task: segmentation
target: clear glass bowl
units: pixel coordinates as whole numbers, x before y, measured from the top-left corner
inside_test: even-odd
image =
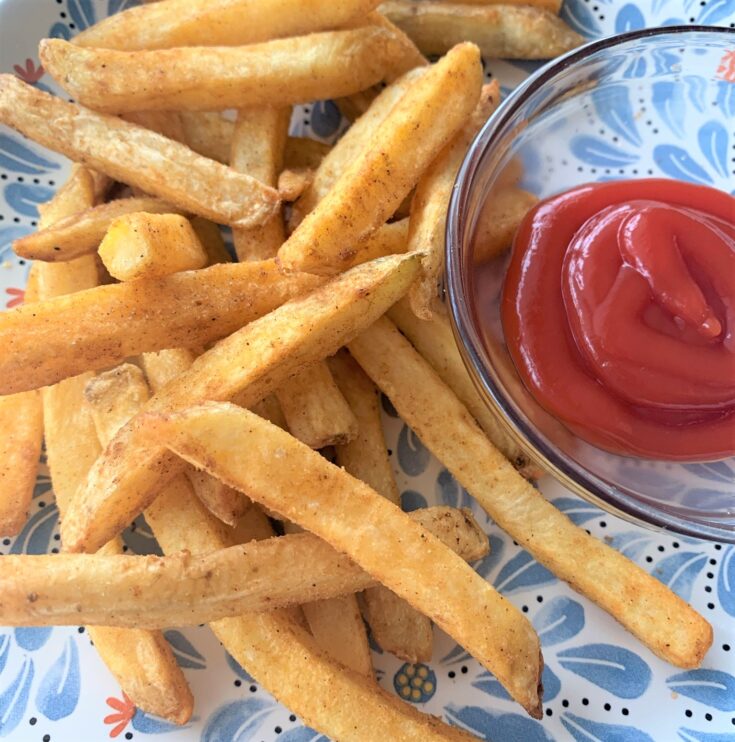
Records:
[[[652,29],[625,34],[586,45],[543,67],[508,97],[472,143],[457,179],[448,213],[446,282],[454,330],[467,367],[484,397],[533,460],[571,490],[608,511],[636,523],[696,537],[735,543],[735,460],[689,464],[647,460],[612,454],[585,443],[545,412],[526,391],[508,355],[499,314],[499,296],[508,256],[491,263],[498,295],[483,298],[485,318],[490,306],[491,323],[482,332],[473,307],[474,235],[484,202],[520,163],[522,187],[542,199],[586,182],[653,177],[671,178],[704,184],[735,194],[735,32],[729,29],[690,26]]]

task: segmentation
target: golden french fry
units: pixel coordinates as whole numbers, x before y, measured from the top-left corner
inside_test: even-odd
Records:
[[[385,498],[400,507],[400,497],[387,451],[382,426],[378,391],[356,362],[344,350],[329,359],[329,367],[358,420],[358,433],[355,440],[335,447],[336,460],[349,474],[366,483]],[[362,598],[367,621],[374,639],[384,649],[409,662],[430,661],[432,655],[433,637],[430,620],[386,588],[379,586],[364,591]]]
[[[305,137],[288,137],[285,147],[284,154],[284,167],[292,169],[307,169],[314,170],[319,167],[320,163],[331,150],[331,146],[322,142]]]
[[[224,164],[229,164],[231,144],[234,128],[234,122],[226,118],[219,112],[181,111],[179,115],[183,127],[184,137],[183,141],[194,151],[206,157]]]
[[[479,102],[472,115],[461,130],[442,151],[422,176],[417,186],[411,207],[408,250],[425,250],[425,256],[422,262],[422,276],[410,290],[409,295],[413,310],[424,320],[430,320],[438,301],[438,284],[443,271],[445,255],[445,234],[447,210],[457,174],[470,144],[479,130],[496,108],[500,98],[500,88],[497,80],[483,87]]]
[[[275,395],[271,394],[263,398],[263,399],[251,406],[251,410],[260,416],[277,426],[285,430],[287,429],[287,424],[279,403]]]
[[[537,196],[512,185],[494,190],[489,196],[480,215],[473,240],[474,248],[473,261],[478,263],[493,259],[511,247],[514,236],[524,216],[538,201]]]
[[[306,368],[278,388],[275,393],[290,432],[297,438],[313,449],[318,449],[352,440],[357,434],[358,425],[355,416],[334,381],[326,364],[319,363]]]
[[[309,212],[311,212],[330,190],[341,175],[362,152],[368,148],[379,126],[410,87],[415,82],[426,72],[422,69],[417,69],[406,74],[399,80],[388,86],[370,105],[368,110],[348,129],[331,150],[324,154],[317,166],[312,184],[292,208],[290,223],[291,228],[297,226]],[[287,143],[285,157],[287,164],[289,160],[289,143]]]
[[[558,15],[561,11],[562,0],[443,0],[446,2],[467,5],[526,5],[539,7]]]
[[[216,265],[202,270],[175,274],[159,279],[139,279],[131,282],[103,286],[0,313],[0,346],[4,351],[0,357],[0,394],[12,393],[39,387],[85,371],[108,367],[138,353],[176,346],[202,345],[225,336],[305,290],[320,283],[304,275],[282,276],[272,260],[260,263]]]
[[[395,222],[384,224],[372,233],[369,237],[359,244],[347,266],[351,267],[380,257],[404,253],[408,250],[409,219],[402,219]]]
[[[370,377],[389,397],[400,415],[426,445],[500,526],[536,559],[559,577],[608,612],[655,653],[667,661],[682,667],[698,666],[712,641],[712,629],[708,622],[668,588],[608,545],[592,537],[561,513],[515,470],[483,433],[465,407],[419,354],[388,320],[383,318],[349,345],[350,351]]]
[[[45,39],[40,42],[39,55],[45,70],[74,98],[90,108],[109,113],[157,110],[185,110],[206,111],[259,106],[282,106],[348,95],[384,80],[403,51],[403,44],[391,31],[372,25],[354,29],[330,31],[236,47],[182,47],[173,49],[130,52],[82,47],[60,39]]]
[[[139,212],[114,219],[99,247],[99,256],[111,276],[121,281],[143,278],[158,278],[178,272],[200,269],[208,263],[208,256],[191,224],[185,217],[175,214],[152,214]]]
[[[222,223],[238,226],[250,226],[265,222],[280,205],[277,191],[212,160],[199,156],[186,146],[145,128],[68,103],[22,82],[14,75],[4,74],[0,76],[0,121],[50,149],[83,162],[113,178],[166,200],[182,209]]]
[[[189,370],[156,394],[146,406],[147,410],[165,410],[213,399],[221,400],[235,397],[238,404],[250,406],[272,392],[297,371],[336,352],[345,342],[366,327],[407,291],[418,270],[418,256],[408,255],[380,259],[353,269],[306,296],[294,300],[229,336],[197,359]],[[67,551],[93,551],[119,531],[151,502],[160,486],[180,469],[180,464],[161,448],[153,449],[141,440],[135,419],[119,433],[97,462],[86,484],[74,500],[72,511],[62,524],[62,539]]]
[[[63,261],[95,252],[110,225],[115,219],[125,215],[141,212],[160,214],[169,213],[182,213],[179,209],[159,199],[148,197],[118,199],[89,209],[56,222],[49,227],[15,240],[13,244],[14,251],[21,257],[50,262]]]
[[[440,377],[468,409],[493,444],[526,478],[535,479],[542,475],[542,470],[533,463],[519,445],[505,430],[477,390],[465,366],[455,341],[449,321],[444,315],[436,312],[431,320],[421,320],[415,315],[406,299],[402,299],[389,310],[388,315]]]
[[[514,698],[534,717],[541,717],[540,679],[543,666],[538,638],[527,618],[447,547],[382,496],[282,430],[246,410],[231,404],[212,402],[178,412],[152,415],[145,422],[153,431],[152,435],[180,456],[242,490],[254,500],[314,533],[354,560],[371,575],[437,623],[491,672]]]
[[[482,70],[478,49],[469,43],[457,46],[413,83],[379,126],[367,149],[342,173],[329,192],[299,225],[279,251],[277,260],[288,270],[304,270],[326,274],[338,272],[351,262],[361,243],[392,215],[434,157],[462,126],[476,104],[481,86]]]
[[[206,252],[209,265],[231,262],[232,259],[225,245],[220,229],[217,224],[203,218],[195,216],[190,218],[190,223]]]
[[[380,5],[380,11],[411,38],[424,54],[443,54],[455,44],[465,41],[471,41],[479,46],[483,56],[493,58],[530,59],[551,59],[583,44],[583,39],[555,15],[541,8],[528,5],[464,5],[451,2],[426,2],[414,0],[391,0]]]
[[[278,177],[277,187],[283,201],[289,203],[295,202],[306,190],[310,185],[313,180],[314,174],[313,170],[307,169],[301,169],[299,170],[282,170]]]
[[[320,0],[163,0],[150,7],[136,7],[108,17],[75,36],[74,42],[83,46],[133,50],[156,49],[184,46],[240,45],[305,34],[341,26],[370,12],[377,4],[377,0],[343,0],[325,3]]]
[[[141,629],[122,629],[102,627],[87,627],[96,650],[123,690],[138,708],[177,723],[185,723],[192,716],[193,698],[185,678],[167,642],[160,632]],[[84,374],[42,390],[44,430],[47,459],[57,505],[63,519],[74,493],[101,451],[89,411],[84,404],[83,389],[91,375]],[[52,265],[38,263],[40,298],[47,298],[85,289],[96,285],[98,275],[95,256],[85,256],[67,263]],[[44,210],[41,221],[42,227],[93,205],[101,180],[85,168],[75,167],[70,178]],[[117,538],[106,548],[108,553],[122,553],[122,543]]]
[[[130,122],[154,131],[170,139],[180,142],[186,142],[186,134],[181,117],[180,113],[173,111],[137,111],[125,114],[122,118]]]

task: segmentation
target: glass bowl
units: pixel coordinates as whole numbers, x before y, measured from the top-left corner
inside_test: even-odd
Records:
[[[453,327],[461,352],[478,389],[531,459],[571,490],[605,510],[639,524],[696,537],[735,543],[735,459],[703,463],[683,463],[635,458],[613,454],[585,443],[541,408],[525,389],[508,354],[500,321],[499,296],[508,260],[506,254],[483,267],[492,274],[491,291],[483,293],[484,332],[477,321],[472,289],[476,271],[473,240],[484,202],[509,177],[520,177],[519,186],[542,199],[587,182],[660,177],[696,182],[735,194],[735,32],[730,29],[684,26],[638,31],[591,43],[541,68],[507,98],[473,142],[458,175],[448,213],[446,281]]]

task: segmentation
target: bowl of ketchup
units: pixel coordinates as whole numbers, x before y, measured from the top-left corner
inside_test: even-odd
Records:
[[[481,394],[534,462],[569,488],[608,511],[639,523],[696,537],[735,542],[735,30],[687,26],[638,31],[591,43],[545,66],[512,93],[478,134],[459,172],[448,214],[446,282],[452,324],[463,358]]]

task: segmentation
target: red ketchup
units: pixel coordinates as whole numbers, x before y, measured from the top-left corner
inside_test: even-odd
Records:
[[[714,189],[661,178],[585,185],[540,202],[526,216],[517,232],[502,295],[502,321],[509,352],[526,387],[544,408],[587,442],[617,453],[665,460],[698,461],[735,456],[735,198]]]

